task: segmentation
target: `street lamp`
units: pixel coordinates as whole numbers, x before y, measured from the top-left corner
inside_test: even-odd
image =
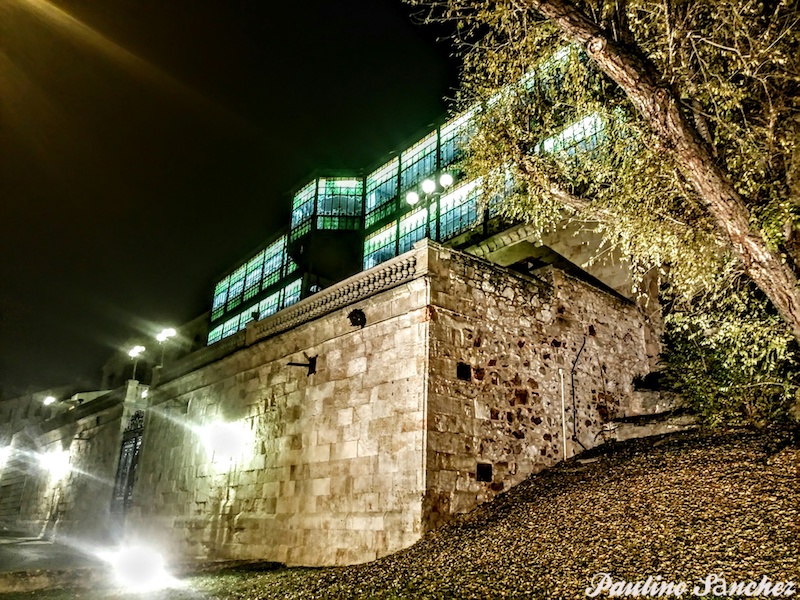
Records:
[[[177,332],[174,328],[166,328],[161,331],[156,337],[156,338],[162,349],[161,356],[160,366],[163,367],[164,361],[165,346],[165,342],[172,337],[176,336]]]
[[[146,349],[145,347],[140,345],[136,345],[127,353],[133,360],[133,366],[132,379],[135,380],[136,378],[136,370],[138,362],[140,356]]]
[[[425,215],[426,227],[426,237],[430,238],[430,207],[434,198],[440,199],[445,190],[454,183],[454,178],[449,172],[443,172],[438,175],[438,182],[436,178],[430,178],[423,180],[420,186],[426,200],[426,211]],[[406,194],[406,201],[410,206],[414,206],[421,200],[418,191],[412,190]],[[435,236],[438,241],[438,217],[436,223],[437,234]],[[437,212],[440,212],[440,207],[437,207]]]

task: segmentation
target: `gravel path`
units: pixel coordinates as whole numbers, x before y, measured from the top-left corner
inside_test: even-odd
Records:
[[[602,450],[591,463],[570,462],[534,477],[441,530],[434,532],[410,549],[366,565],[324,569],[280,569],[272,571],[234,571],[189,578],[191,590],[171,591],[158,596],[175,600],[195,598],[267,599],[276,598],[585,598],[585,591],[597,573],[610,573],[615,580],[639,581],[649,576],[689,583],[689,590],[709,575],[718,574],[730,581],[760,581],[764,575],[774,581],[800,581],[800,512],[798,468],[800,456],[796,435],[735,431],[689,434],[657,440],[642,440]],[[86,591],[14,596],[18,598],[123,598],[106,592],[97,596]]]

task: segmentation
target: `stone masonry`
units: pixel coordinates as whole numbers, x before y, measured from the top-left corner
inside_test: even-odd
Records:
[[[645,319],[635,305],[550,268],[528,277],[434,243],[420,242],[413,251],[334,286],[248,328],[247,335],[228,344],[235,350],[204,366],[175,367],[151,393],[127,534],[158,544],[173,555],[197,558],[257,558],[304,565],[329,565],[365,562],[406,547],[454,514],[463,513],[549,465],[575,453],[602,442],[608,421],[638,404],[631,380],[648,371]],[[235,424],[242,444],[231,458],[211,449],[215,421]],[[365,326],[352,325],[347,315],[357,308],[365,313]],[[314,372],[304,365],[316,359]]]

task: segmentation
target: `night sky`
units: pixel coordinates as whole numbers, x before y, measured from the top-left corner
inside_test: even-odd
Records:
[[[281,4],[256,0],[63,0],[57,4],[41,0],[0,0],[0,386],[3,398],[82,380],[97,387],[101,364],[133,335],[151,336],[165,326],[183,324],[207,310],[214,280],[289,221],[289,192],[316,168],[363,168],[399,148],[445,112],[457,82],[457,66],[448,43],[435,40],[445,32],[414,23],[410,8],[395,0],[301,0]]]

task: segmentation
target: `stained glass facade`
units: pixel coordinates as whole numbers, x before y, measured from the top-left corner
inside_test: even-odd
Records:
[[[297,270],[297,266],[287,254],[287,235],[280,237],[238,267],[229,275],[220,280],[215,287],[211,316],[211,322],[208,343],[212,344],[243,329],[248,321],[252,320],[254,311],[262,318],[300,299],[296,291],[300,287],[296,281],[292,281],[291,295],[286,296],[288,278]]]
[[[243,329],[252,318],[264,318],[299,300],[303,292],[304,275],[288,255],[289,246],[294,253],[314,231],[327,231],[327,236],[338,231],[357,232],[363,242],[362,267],[368,269],[411,249],[416,241],[428,236],[441,242],[447,242],[473,229],[482,222],[498,217],[505,195],[482,199],[480,180],[464,181],[458,169],[481,107],[477,106],[452,118],[364,176],[318,176],[298,189],[293,196],[290,232],[264,248],[217,283],[213,294],[209,344]],[[606,121],[594,112],[566,126],[558,133],[540,141],[534,148],[534,152],[558,154],[577,159],[579,154],[596,150],[606,139]],[[569,46],[559,50],[535,67],[520,83],[529,90],[557,87],[575,50]],[[425,179],[438,180],[443,173],[452,176],[451,183],[443,188],[441,183],[426,195],[421,188]],[[409,191],[418,194],[418,201],[413,206],[405,201]],[[513,188],[514,183],[509,174],[507,192]],[[318,274],[307,272],[318,281]],[[324,240],[343,239],[333,236]]]

